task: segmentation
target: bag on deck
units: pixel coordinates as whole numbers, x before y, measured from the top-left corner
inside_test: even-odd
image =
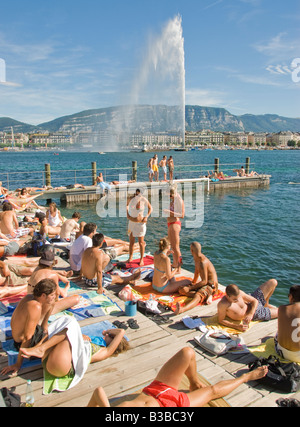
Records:
[[[296,363],[293,362],[289,363],[281,363],[277,358],[273,356],[269,356],[268,358],[260,358],[253,362],[248,365],[250,371],[255,369],[258,367],[266,365],[268,366],[268,374],[263,378],[259,380],[263,384],[279,391],[287,393],[293,393],[297,392],[300,388],[300,366]]]

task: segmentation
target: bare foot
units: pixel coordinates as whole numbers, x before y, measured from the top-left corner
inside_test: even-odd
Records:
[[[212,304],[213,300],[212,296],[209,296],[206,301],[206,305],[208,305]]]
[[[20,348],[20,352],[21,352],[23,357],[26,358],[35,357],[40,358],[42,359],[45,353],[45,350],[44,350],[42,345],[40,345],[30,348]]]
[[[137,270],[136,273],[135,273],[130,277],[129,284],[130,284],[134,286],[136,281],[136,280],[140,279],[141,273],[141,271],[139,270]]]
[[[247,377],[246,382],[251,381],[257,380],[262,378],[266,376],[268,372],[268,367],[266,366],[262,366],[244,375],[248,376]]]
[[[176,310],[174,311],[174,315],[177,315],[183,313],[183,311],[182,307],[181,307],[179,302],[177,302],[176,305]]]

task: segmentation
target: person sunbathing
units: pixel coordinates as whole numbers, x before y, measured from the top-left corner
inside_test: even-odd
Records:
[[[66,376],[73,377],[75,376],[75,370],[72,361],[72,347],[67,335],[67,329],[58,334],[53,335],[47,340],[40,343],[34,347],[30,348],[21,348],[20,351],[23,358],[37,357],[42,359],[44,367],[48,374],[56,378],[61,378]],[[90,355],[91,353],[90,363],[96,363],[129,350],[130,346],[126,338],[124,337],[125,331],[124,329],[117,329],[110,329],[102,331],[102,337],[97,337],[97,344],[92,342],[91,338],[85,335],[82,336],[84,342],[90,342]],[[73,322],[77,322],[76,319],[72,319]]]
[[[268,373],[268,368],[263,366],[248,372],[237,378],[221,381],[212,386],[205,386],[198,378],[195,351],[189,347],[185,347],[177,353],[165,363],[159,372],[154,381],[132,400],[129,397],[116,407],[202,407],[211,401],[226,396],[243,384],[263,378]],[[94,392],[87,406],[90,407],[111,407],[110,403],[106,394],[102,387],[98,387]],[[178,391],[180,384],[184,375],[186,375],[190,384],[190,391],[186,393]]]
[[[154,255],[154,273],[153,277],[152,284],[153,289],[160,293],[169,294],[177,292],[179,288],[190,284],[190,280],[185,279],[176,281],[175,276],[178,272],[178,268],[175,268],[172,272],[171,261],[169,255],[172,253],[171,248],[171,244],[167,238],[162,238],[159,242],[159,249]]]
[[[104,272],[107,265],[115,255],[115,250],[109,254],[101,250],[104,239],[103,234],[97,233],[92,238],[92,242],[93,246],[91,248],[87,248],[83,253],[81,261],[81,267],[79,279],[84,279],[86,286],[97,287],[97,293],[102,294],[105,287],[109,285],[116,284],[124,285],[131,284],[135,284],[135,281],[139,279],[140,275],[140,270],[130,276],[122,277],[118,275],[111,275]]]
[[[240,290],[238,286],[233,284],[226,286],[225,295],[218,304],[218,321],[221,325],[238,330],[242,332],[246,331],[249,327],[251,321],[267,321],[278,317],[278,308],[270,304],[269,301],[275,290],[278,282],[274,279],[270,279],[259,287],[250,295]],[[231,321],[241,321],[241,324],[237,324]]]
[[[218,277],[214,266],[210,260],[202,253],[201,244],[197,242],[192,242],[190,248],[195,264],[195,270],[194,277],[190,285],[178,289],[179,293],[184,296],[191,297],[192,299],[189,303],[182,307],[177,302],[176,306],[175,315],[182,313],[191,309],[200,304],[206,303],[207,305],[212,303],[212,297],[218,290]],[[200,281],[198,280],[200,275]]]

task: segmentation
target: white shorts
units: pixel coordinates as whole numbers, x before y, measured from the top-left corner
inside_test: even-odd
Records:
[[[129,220],[128,229],[128,233],[134,235],[132,236],[137,238],[140,237],[144,237],[146,233],[147,227],[146,228],[146,223],[138,223],[130,221]]]

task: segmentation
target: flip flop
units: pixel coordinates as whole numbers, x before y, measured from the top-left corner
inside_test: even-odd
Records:
[[[124,329],[124,330],[128,329],[128,327],[125,322],[121,322],[117,320],[118,321],[114,321],[113,324],[114,325],[118,328],[120,329]]]
[[[130,328],[133,329],[139,329],[139,326],[136,320],[134,319],[129,319],[127,322]]]

